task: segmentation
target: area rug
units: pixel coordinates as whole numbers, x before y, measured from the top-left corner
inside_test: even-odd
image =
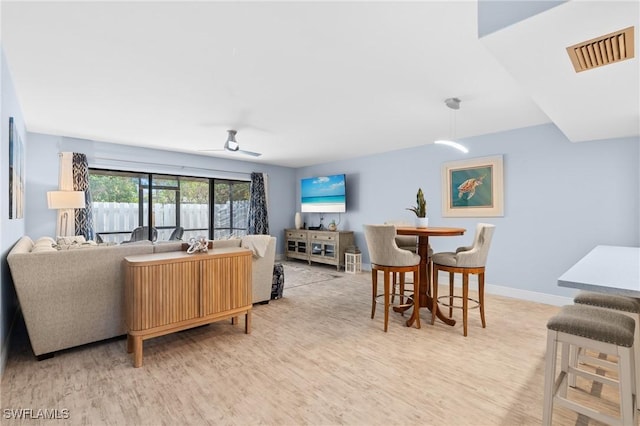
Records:
[[[301,262],[296,262],[287,261],[282,262],[284,270],[284,288],[287,289],[307,285],[339,278],[343,277],[344,274],[336,271],[335,268],[311,266]]]

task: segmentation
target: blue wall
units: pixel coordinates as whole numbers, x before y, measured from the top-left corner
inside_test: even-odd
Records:
[[[25,127],[22,112],[18,103],[12,78],[2,49],[0,49],[1,91],[0,132],[0,152],[2,152],[0,166],[0,289],[0,378],[4,369],[8,352],[8,342],[10,331],[16,317],[17,307],[17,300],[6,260],[6,256],[15,243],[25,233],[25,219],[9,219],[8,188],[8,177],[9,171],[7,157],[9,150],[9,117],[13,117],[15,125],[24,145],[28,148],[28,140],[25,134]],[[27,165],[26,174],[28,178],[29,169]],[[27,206],[25,202],[25,217]]]
[[[333,219],[342,221],[339,228],[356,231],[356,244],[363,250],[363,263],[370,263],[361,226],[367,223],[382,223],[389,220],[405,220],[413,222],[413,214],[404,208],[414,205],[417,188],[422,187],[426,198],[430,225],[465,227],[468,231],[465,236],[433,238],[429,240],[434,251],[446,251],[471,242],[476,223],[482,221],[497,225],[490,253],[486,280],[495,292],[543,301],[548,300],[541,293],[566,297],[573,294],[573,290],[557,287],[557,278],[597,244],[640,246],[639,225],[640,211],[639,138],[633,138],[577,143],[570,143],[554,125],[549,124],[461,140],[470,150],[469,154],[462,154],[450,148],[431,144],[416,148],[297,169],[297,179],[316,175],[347,173],[347,214],[325,215],[325,225]],[[441,214],[441,166],[443,162],[495,155],[502,154],[504,159],[505,215],[499,218],[443,218]],[[316,225],[319,221],[319,214],[302,214],[307,224]]]
[[[556,0],[544,1],[538,0],[534,1],[528,0],[478,0],[478,36],[482,37],[547,10],[565,2],[567,0]]]
[[[250,162],[224,159],[115,144],[33,133],[28,136],[30,141],[27,152],[29,174],[27,181],[27,204],[29,213],[26,219],[26,234],[34,238],[42,236],[54,236],[56,225],[56,211],[47,209],[46,192],[56,189],[58,184],[59,161],[58,152],[78,152],[87,154],[89,166],[119,170],[129,170],[180,175],[228,178],[248,181],[251,172],[262,172],[268,174],[269,216],[271,234],[278,237],[277,253],[283,253],[282,229],[292,226],[295,209],[295,187],[293,183],[295,178],[295,169],[285,167],[262,165]]]

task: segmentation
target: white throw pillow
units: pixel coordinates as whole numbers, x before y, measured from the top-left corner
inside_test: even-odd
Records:
[[[63,245],[80,244],[85,242],[86,240],[84,236],[58,236],[57,239],[57,244],[59,245]]]
[[[59,250],[64,250],[72,248],[77,247],[86,242],[85,236],[57,236],[57,245]]]
[[[51,237],[45,236],[38,239],[34,242],[34,245],[47,243],[52,246],[54,246],[56,245],[56,241]]]
[[[90,240],[82,243],[76,244],[72,244],[68,246],[66,246],[62,249],[72,250],[81,249],[87,248],[98,247],[98,244],[94,241]]]
[[[46,237],[42,237],[35,242],[32,248],[31,252],[33,253],[49,251],[56,251],[54,238]]]

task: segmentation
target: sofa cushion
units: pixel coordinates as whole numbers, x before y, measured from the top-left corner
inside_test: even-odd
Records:
[[[56,242],[50,237],[43,237],[35,241],[31,250],[32,253],[51,251],[57,251],[56,246]]]
[[[227,240],[213,240],[212,243],[212,248],[215,249],[219,248],[240,247],[241,245],[241,239],[229,239]]]
[[[183,241],[162,241],[154,243],[154,253],[170,252],[175,251],[181,251],[182,247]]]

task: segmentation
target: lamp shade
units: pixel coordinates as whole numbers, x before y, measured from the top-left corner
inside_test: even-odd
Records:
[[[446,145],[454,148],[464,153],[468,153],[468,149],[462,145],[454,141],[448,140],[437,140],[433,142],[436,144]]]
[[[62,209],[81,208],[85,208],[85,193],[82,191],[49,191],[47,194],[48,209]]]

